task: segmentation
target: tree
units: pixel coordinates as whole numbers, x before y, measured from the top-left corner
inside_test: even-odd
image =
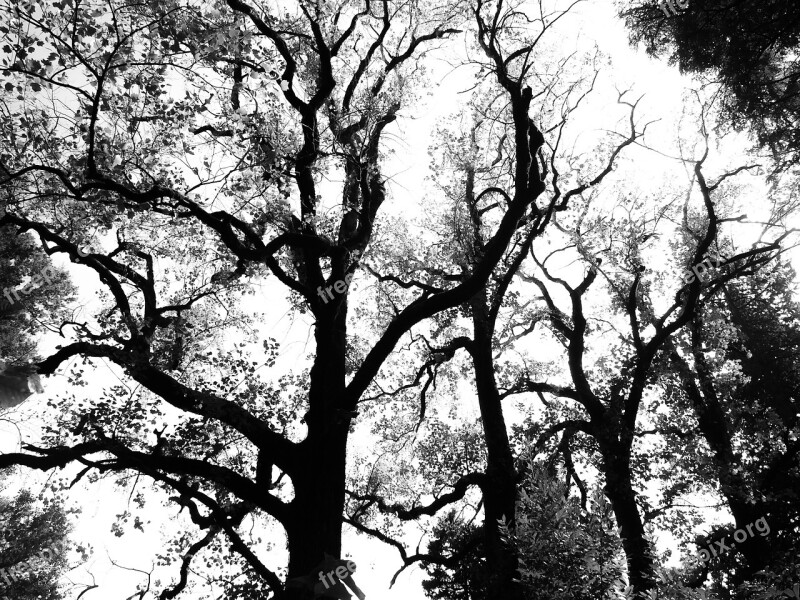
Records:
[[[447,563],[429,563],[424,566],[429,577],[422,584],[427,596],[435,600],[472,600],[486,597],[488,592],[487,581],[491,574],[483,541],[485,537],[481,526],[462,521],[454,510],[438,520],[432,532],[432,538],[428,545],[428,553],[448,558]]]
[[[797,524],[798,443],[793,431],[798,421],[795,405],[798,307],[792,296],[793,270],[781,261],[763,269],[752,277],[726,284],[721,295],[709,301],[691,323],[686,335],[670,354],[676,377],[665,377],[665,384],[679,407],[691,406],[697,422],[697,435],[707,444],[712,460],[688,472],[699,481],[711,480],[729,507],[735,526],[717,528],[699,540],[701,548],[719,540],[737,550],[695,569],[692,585],[700,585],[708,576],[731,589],[754,579],[754,575],[767,569],[775,575],[775,583],[790,586],[794,571],[786,557],[793,555]],[[767,524],[769,531],[734,541],[734,532],[759,520]],[[688,438],[685,434],[679,442],[684,445]]]
[[[60,576],[66,571],[68,547],[65,543],[69,529],[68,513],[60,503],[45,502],[43,506],[37,506],[38,502],[30,491],[24,490],[11,499],[0,498],[0,586],[0,596],[24,600],[37,600],[44,598],[59,600],[66,598],[59,583]]]
[[[12,407],[22,402],[35,391],[42,392],[40,380],[31,365],[37,357],[35,339],[60,317],[67,318],[62,302],[71,298],[72,288],[65,271],[56,268],[28,234],[15,235],[12,227],[0,227],[0,408]],[[0,198],[0,215],[5,213],[5,205]]]
[[[574,156],[561,157],[559,144],[570,117],[593,90],[599,74],[594,55],[582,57],[594,69],[576,69],[569,58],[558,58],[558,72],[540,84],[543,90],[528,108],[519,93],[521,83],[538,62],[547,62],[547,47],[540,41],[571,8],[548,15],[540,6],[540,28],[527,28],[528,16],[499,4],[487,13],[477,12],[478,46],[485,54],[482,69],[497,71],[500,88],[484,86],[474,104],[469,132],[442,132],[443,157],[439,168],[458,175],[457,180],[441,186],[448,202],[438,224],[446,258],[458,265],[461,272],[445,275],[451,281],[466,283],[480,268],[491,245],[487,233],[495,230],[498,211],[510,202],[515,188],[519,194],[519,182],[548,184],[542,192],[542,200],[518,221],[512,244],[494,269],[488,283],[456,311],[441,316],[432,340],[424,339],[426,363],[418,369],[412,384],[404,383],[385,395],[396,396],[420,384],[420,424],[425,414],[426,393],[441,371],[442,365],[462,349],[468,353],[474,376],[487,462],[483,473],[470,473],[460,480],[474,479],[482,490],[484,522],[480,532],[484,537],[486,568],[484,586],[488,598],[520,599],[525,596],[519,580],[517,549],[505,541],[501,528],[504,524],[513,536],[516,526],[515,511],[519,479],[503,413],[502,400],[516,391],[504,391],[513,384],[497,376],[499,355],[514,341],[516,327],[525,327],[532,314],[506,296],[534,241],[541,237],[558,214],[570,208],[571,199],[600,185],[613,168],[621,152],[641,136],[634,123],[633,106],[621,101],[630,130],[607,151],[595,148],[585,172],[571,172],[566,180],[559,180],[559,169]],[[441,260],[405,261],[395,256],[381,271],[397,264],[406,268],[389,276],[371,270],[386,287],[386,294],[393,296],[410,287],[435,291],[433,282],[442,276]],[[372,506],[403,519],[417,518],[421,513],[392,504],[374,488],[354,494],[352,513],[364,517]],[[517,161],[530,160],[528,173],[513,172],[506,157],[514,154],[510,136],[501,124],[505,121],[514,123],[514,140],[529,140],[522,152],[516,151]],[[440,552],[409,554],[395,540],[406,567],[416,561],[431,562]],[[555,132],[553,143],[532,134],[533,121],[525,115],[532,111],[539,116],[538,129]],[[386,535],[351,517],[349,523],[386,541]],[[499,325],[503,335],[497,331],[500,311],[505,307],[512,314]],[[467,316],[469,334],[456,317]],[[451,567],[453,558],[445,558],[438,564]],[[586,183],[572,185],[578,178],[585,178]]]
[[[657,238],[660,219],[674,209],[670,204],[656,210],[657,217],[643,215],[644,204],[634,201],[625,207],[630,217],[612,222],[597,199],[583,203],[579,217],[569,226],[563,244],[543,258],[533,255],[537,271],[522,274],[540,289],[554,335],[565,349],[567,386],[527,377],[518,384],[518,390],[546,393],[578,404],[579,410],[562,410],[560,421],[551,425],[542,435],[542,441],[563,431],[565,445],[576,433],[591,437],[605,482],[605,490],[614,511],[628,562],[628,574],[635,596],[647,596],[656,586],[657,561],[647,536],[637,488],[637,476],[647,477],[647,467],[637,460],[638,425],[648,416],[647,393],[664,367],[664,357],[676,335],[688,326],[707,297],[716,294],[725,282],[748,275],[777,256],[788,233],[776,237],[771,243],[758,243],[747,249],[737,249],[716,263],[715,279],[700,277],[682,278],[675,287],[675,278],[658,273],[648,274],[642,245]],[[734,169],[708,181],[703,169],[709,156],[708,137],[704,121],[701,125],[700,157],[686,160],[694,170],[690,188],[696,187],[700,213],[693,222],[687,219],[692,192],[688,193],[683,220],[677,213],[672,219],[681,224],[685,243],[680,246],[677,273],[701,263],[706,253],[714,248],[718,236],[724,235],[724,224],[735,220],[734,203],[724,183],[747,167]],[[606,280],[611,315],[588,311],[588,292],[601,276]],[[585,267],[582,276],[560,277],[551,263],[566,251]],[[595,335],[600,331],[614,338],[611,357],[599,356],[593,364],[586,359],[587,348],[605,343]],[[654,299],[655,285],[671,303],[660,306]],[[767,228],[780,226],[780,214],[772,215]]]
[[[722,108],[727,124],[737,129],[752,128],[761,144],[771,150],[783,168],[797,163],[800,149],[797,124],[800,117],[800,67],[795,59],[800,40],[800,11],[792,0],[770,0],[763,2],[738,2],[726,0],[705,0],[701,2],[693,1],[673,15],[661,10],[665,2],[630,3],[622,13],[630,30],[632,43],[643,42],[648,53],[655,56],[666,56],[685,72],[708,74],[710,79],[720,86]]]
[[[530,251],[535,240],[541,236],[549,221],[548,216],[537,215],[517,237],[511,251],[485,289],[472,297],[466,308],[472,321],[472,338],[459,337],[446,350],[451,353],[455,348],[464,347],[469,353],[472,361],[487,453],[487,465],[483,488],[487,561],[490,583],[499,578],[505,579],[496,597],[522,598],[517,569],[518,557],[515,549],[505,544],[498,524],[504,523],[512,535],[516,530],[516,511],[518,474],[514,466],[514,457],[508,437],[501,401],[511,393],[502,393],[496,377],[496,355],[502,354],[502,345],[512,342],[513,335],[504,340],[497,340],[496,330],[499,312],[506,302],[506,295],[518,270]],[[485,243],[482,232],[485,227],[483,215],[491,210],[496,203],[481,208],[474,194],[476,179],[475,167],[467,164],[464,200],[468,217],[464,226],[464,262],[474,268],[481,257]],[[556,186],[549,204],[550,215],[572,196],[597,187],[612,169],[616,158],[625,147],[636,141],[638,134],[633,123],[633,107],[631,107],[631,130],[623,141],[612,150],[607,162],[588,183],[568,190],[563,193]],[[571,82],[570,89],[561,112],[560,123],[549,128],[563,128],[568,116],[592,88],[588,83],[586,89],[578,88],[578,82]],[[521,310],[520,320],[506,324],[507,330],[513,331],[515,327],[526,327],[525,319],[531,315]],[[550,146],[550,169],[556,173],[556,147]],[[577,101],[570,107],[570,94],[574,90]],[[501,55],[498,51],[498,60],[504,60]],[[522,49],[528,53],[532,47]]]
[[[35,341],[55,320],[69,318],[62,301],[72,298],[73,287],[63,269],[56,268],[29,234],[15,235],[12,227],[0,227],[0,287],[4,297],[0,299],[0,408],[5,409],[15,406],[27,399],[33,391],[42,392],[41,383],[31,364],[39,358]],[[54,599],[66,598],[59,581],[67,566],[68,512],[61,503],[50,499],[38,500],[30,490],[24,489],[11,499],[0,498],[0,570],[0,595],[22,600]],[[33,283],[28,291],[14,294],[24,283]],[[5,205],[0,198],[0,213],[5,213]],[[3,410],[3,419],[9,419],[7,411]]]
[[[610,507],[599,489],[591,490],[591,505],[574,495],[555,468],[554,460],[543,462],[522,458],[529,463],[524,480],[520,485],[515,534],[504,532],[518,549],[521,565],[520,581],[525,598],[544,600],[557,597],[572,600],[614,598],[613,592],[624,571],[624,555],[616,535]],[[449,569],[442,565],[426,565],[429,578],[422,583],[429,597],[439,600],[471,600],[485,597],[486,584],[491,572],[484,545],[481,527],[460,519],[453,511],[437,523],[427,552],[447,556]]]
[[[137,395],[135,411],[123,403],[122,390],[71,414],[54,428],[51,446],[3,456],[0,462],[48,470],[76,460],[99,472],[137,471],[177,493],[176,500],[206,534],[183,554],[181,580],[163,593],[172,598],[186,587],[186,571],[194,555],[223,534],[251,574],[278,595],[284,587],[278,574],[261,562],[238,530],[244,519],[268,515],[286,531],[289,553],[288,578],[305,576],[325,555],[340,556],[347,441],[358,403],[398,342],[419,322],[464,303],[485,285],[524,216],[564,209],[535,205],[545,187],[535,158],[544,138],[528,115],[533,93],[525,82],[525,67],[502,62],[484,6],[390,3],[297,4],[285,15],[274,15],[239,0],[225,2],[150,1],[140,4],[63,1],[54,5],[4,2],[4,85],[9,92],[0,147],[1,182],[10,206],[0,224],[35,233],[48,253],[59,253],[97,274],[104,287],[106,309],[87,322],[70,322],[70,342],[38,364],[38,373],[48,376],[73,357],[106,359],[153,396]],[[511,159],[515,165],[509,193],[472,273],[456,284],[442,276],[408,302],[385,327],[347,381],[348,291],[344,280],[360,273],[360,257],[372,240],[376,221],[388,194],[381,168],[386,129],[396,120],[410,91],[405,74],[432,45],[455,34],[466,16],[474,15],[496,80],[512,100]],[[218,330],[246,324],[234,306],[252,282],[269,275],[288,289],[294,309],[313,315],[315,347],[307,386],[299,392],[308,402],[304,417],[254,376],[255,366],[238,353],[200,351]],[[159,402],[178,410],[184,418],[172,431],[145,429],[147,410],[163,417]],[[344,182],[336,197],[322,197],[319,175],[336,172]],[[173,268],[185,275],[180,289],[171,289],[164,275]],[[264,592],[255,586],[236,591],[244,597]],[[452,484],[462,494],[474,479]],[[91,242],[96,250],[84,257],[79,251]],[[292,432],[303,425],[308,429],[303,439]]]

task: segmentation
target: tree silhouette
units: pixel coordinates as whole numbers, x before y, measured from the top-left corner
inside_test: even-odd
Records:
[[[419,322],[467,302],[486,282],[527,215],[544,225],[570,198],[535,204],[546,186],[538,153],[545,139],[528,114],[533,95],[520,53],[502,58],[492,31],[499,28],[490,8],[481,5],[422,5],[387,2],[343,5],[297,3],[287,15],[275,15],[240,0],[199,5],[171,0],[138,4],[61,1],[56,6],[5,2],[4,84],[9,93],[9,124],[0,142],[2,184],[12,200],[0,224],[37,235],[46,253],[64,256],[100,277],[106,309],[90,320],[69,322],[70,341],[37,365],[40,375],[51,375],[73,357],[107,360],[153,396],[141,395],[133,412],[116,394],[60,421],[52,446],[3,456],[0,462],[47,470],[75,461],[102,472],[138,471],[173,491],[199,527],[209,532],[182,557],[184,573],[196,553],[223,535],[246,567],[278,595],[284,588],[280,577],[259,559],[237,530],[245,518],[268,516],[285,529],[289,552],[288,579],[304,575],[327,554],[340,556],[347,441],[358,403],[399,341]],[[381,167],[387,132],[411,94],[407,74],[432,46],[460,33],[465,23],[480,30],[492,80],[512,101],[505,152],[517,166],[504,181],[506,200],[472,272],[457,283],[442,275],[417,292],[385,327],[347,380],[348,291],[324,303],[316,290],[361,273],[361,257],[373,238],[379,212],[389,196]],[[252,363],[239,356],[200,351],[218,330],[244,324],[234,307],[252,280],[269,276],[287,288],[295,309],[313,316],[315,347],[307,384],[300,383],[308,412],[280,405],[254,375]],[[183,413],[183,421],[171,431],[145,429],[144,407],[160,412],[159,401]],[[336,199],[324,196],[318,179],[321,172],[337,173],[343,182]],[[475,478],[453,482],[450,499],[460,498]],[[171,288],[164,275],[171,268],[183,273],[182,285]],[[187,585],[184,577],[165,593],[171,598]],[[17,149],[18,128],[25,133],[25,149]],[[241,377],[255,379],[244,389],[237,389]],[[83,257],[81,250],[91,244],[96,250]],[[420,509],[435,512],[441,501]],[[292,433],[305,425],[305,437]]]
[[[722,105],[727,123],[738,129],[752,128],[758,136],[758,141],[772,151],[783,168],[797,163],[800,144],[797,125],[800,114],[800,70],[795,55],[800,41],[800,11],[792,0],[768,0],[764,2],[734,2],[727,0],[704,0],[700,2],[689,2],[688,7],[674,15],[665,15],[659,2],[630,2],[622,13],[630,29],[632,43],[643,42],[649,54],[667,57],[684,71],[705,74],[721,87]]]

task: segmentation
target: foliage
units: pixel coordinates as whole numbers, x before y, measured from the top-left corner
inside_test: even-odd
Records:
[[[760,143],[768,147],[784,165],[797,163],[800,150],[800,137],[797,126],[800,115],[800,65],[797,60],[797,52],[800,45],[800,13],[794,0],[766,0],[759,2],[732,2],[728,0],[690,1],[686,9],[673,16],[667,16],[660,7],[663,2],[642,3],[638,0],[623,11],[633,42],[643,42],[648,53],[659,56],[666,55],[685,72],[710,72],[710,79],[721,84],[723,109],[727,122],[739,130],[749,126],[757,133]]]
[[[431,540],[428,545],[428,553],[448,558],[449,567],[439,563],[427,563],[424,567],[429,577],[422,584],[427,596],[436,600],[477,600],[486,597],[486,582],[488,575],[485,564],[482,526],[463,521],[454,510],[438,520],[432,531]]]
[[[581,506],[580,499],[572,494],[562,480],[546,465],[530,463],[526,481],[521,485],[516,539],[520,549],[522,582],[529,588],[529,599],[544,600],[557,597],[567,600],[584,600],[613,598],[613,592],[625,571],[625,559],[616,530],[610,505],[599,488],[592,489],[586,506]]]
[[[568,600],[612,599],[624,572],[624,557],[607,500],[597,488],[593,490],[587,507],[582,507],[578,498],[570,494],[553,469],[543,463],[531,462],[524,481],[520,487],[515,535],[505,534],[512,544],[516,545],[520,555],[519,571],[526,599],[541,600],[556,598]],[[437,522],[427,552],[446,557],[446,565],[431,563],[424,565],[429,577],[423,584],[429,598],[440,600],[477,600],[485,597],[485,581],[487,577],[481,531],[482,526],[463,521],[454,511]]]
[[[63,270],[55,267],[28,232],[17,235],[11,226],[2,226],[0,230],[0,361],[10,364],[22,364],[32,361],[36,356],[36,337],[42,334],[50,325],[66,315],[65,305],[72,297],[73,288]],[[3,295],[6,290],[17,290],[29,282],[32,277],[43,272],[47,268],[52,269],[51,284],[34,286],[29,294],[19,293],[19,299],[12,303]]]
[[[17,571],[26,573],[10,584],[0,579],[0,596],[5,595],[20,600],[59,600],[68,598],[59,585],[60,578],[67,569],[69,545],[66,540],[69,531],[68,512],[60,503],[46,500],[40,503],[29,490],[24,490],[12,498],[0,498],[0,564],[8,573],[8,567],[25,562]],[[86,559],[85,550],[80,549]]]

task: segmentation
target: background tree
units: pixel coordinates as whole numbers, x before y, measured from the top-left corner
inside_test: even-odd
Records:
[[[68,522],[69,514],[77,511],[68,511],[59,503],[45,499],[42,503],[28,490],[23,490],[12,498],[0,497],[0,566],[5,576],[0,578],[0,595],[22,600],[37,600],[44,598],[59,600],[67,598],[64,586],[60,584],[60,579],[67,570],[69,546],[67,536],[70,529]],[[86,559],[85,549],[79,548]]]
[[[428,553],[448,559],[440,563],[427,563],[424,567],[429,577],[422,584],[427,596],[436,600],[469,600],[487,597],[488,589],[487,581],[490,576],[490,572],[487,566],[484,544],[485,535],[480,525],[463,521],[455,510],[439,519],[432,532],[431,539],[428,545]]]
[[[650,55],[667,57],[683,71],[707,75],[712,82],[719,85],[722,109],[726,123],[738,130],[751,129],[756,133],[759,143],[770,149],[782,168],[798,163],[800,147],[798,125],[800,118],[800,67],[796,59],[800,36],[800,11],[793,0],[768,0],[764,2],[743,2],[724,0],[688,1],[688,7],[673,14],[666,14],[659,2],[628,2],[622,13],[631,32],[631,42],[642,42]]]
[[[37,358],[36,338],[45,332],[54,328],[60,319],[69,318],[63,303],[72,299],[72,287],[65,272],[54,265],[29,234],[16,235],[13,227],[0,227],[0,407],[6,408],[17,405],[29,397],[33,390],[42,391],[40,380],[30,364]],[[0,197],[0,215],[5,213],[5,201]],[[29,283],[28,294],[20,291]],[[48,279],[43,281],[42,273],[46,273]]]
[[[586,490],[590,497],[584,506],[579,495],[572,494],[569,473],[557,471],[554,460],[536,462],[523,457],[522,462],[528,461],[524,481],[520,484],[515,533],[505,532],[513,545],[517,546],[520,563],[520,581],[525,598],[539,599],[562,598],[573,600],[614,598],[625,569],[624,554],[616,534],[611,509],[599,489]],[[430,577],[422,583],[430,598],[445,600],[471,600],[485,597],[486,582],[490,575],[489,565],[484,559],[481,526],[465,521],[453,512],[438,521],[428,552],[448,557],[448,566],[428,564],[425,568]]]
[[[12,302],[4,295],[0,299],[0,361],[4,366],[0,375],[0,404],[3,420],[14,421],[8,410],[27,399],[35,388],[42,391],[38,375],[29,367],[38,357],[36,342],[42,333],[54,327],[58,320],[70,318],[64,303],[73,297],[73,287],[65,270],[56,267],[29,234],[16,235],[13,227],[0,227],[0,295],[8,289]],[[27,488],[11,497],[0,497],[0,566],[7,575],[0,582],[0,595],[27,600],[46,598],[57,600],[67,597],[60,580],[67,569],[69,516],[77,511],[66,510],[62,503],[46,495],[40,499]],[[20,293],[18,300],[10,291],[18,290],[47,268],[50,281],[33,285],[28,294]],[[0,213],[5,214],[6,203],[0,197]],[[2,478],[7,481],[8,471]]]
[[[672,228],[662,222],[670,212],[678,210],[671,201],[655,211],[656,217],[643,216],[652,209],[632,198],[622,210],[628,217],[611,220],[601,196],[582,203],[579,216],[566,228],[566,240],[542,258],[534,256],[536,271],[526,276],[537,285],[548,308],[551,327],[564,348],[569,385],[526,378],[519,383],[519,391],[541,391],[577,403],[579,410],[566,409],[543,434],[544,439],[563,431],[566,444],[575,432],[592,437],[591,449],[601,456],[597,466],[606,482],[604,488],[614,510],[628,562],[628,574],[635,595],[648,595],[656,587],[658,564],[645,527],[640,488],[650,478],[647,461],[638,457],[638,426],[650,416],[648,392],[664,367],[664,354],[677,334],[691,322],[706,295],[716,293],[723,282],[753,273],[755,269],[777,256],[787,232],[770,243],[758,243],[731,253],[722,261],[713,286],[703,278],[683,279],[674,289],[674,274],[648,273],[643,243],[659,239],[658,227]],[[706,146],[698,160],[691,161],[694,177],[689,186],[697,186],[697,199],[702,216],[680,249],[678,274],[700,262],[733,218],[730,191],[723,184],[741,168],[724,173],[714,180],[706,181],[703,167],[709,155],[708,138],[702,126]],[[610,303],[589,313],[591,288],[601,283],[600,274],[606,282]],[[585,272],[565,277],[556,273],[566,252],[570,257],[579,256]],[[590,362],[585,353],[600,343],[604,334],[614,339],[610,357],[606,351]],[[657,303],[653,295],[656,289],[671,302]],[[772,216],[768,229],[781,223],[780,214]],[[679,212],[667,219],[680,224]],[[690,190],[683,210],[688,210],[692,194]],[[560,305],[559,296],[568,300]]]
[[[747,597],[750,589],[736,591],[737,587],[760,583],[779,590],[791,586],[796,570],[787,557],[793,555],[798,524],[797,479],[798,470],[797,411],[792,409],[795,400],[798,311],[792,293],[795,272],[781,261],[761,269],[751,277],[723,285],[721,293],[708,301],[670,355],[675,368],[674,378],[665,375],[664,384],[677,410],[693,409],[697,427],[682,432],[672,427],[663,427],[670,444],[705,443],[708,455],[681,467],[686,478],[714,488],[723,498],[733,518],[733,525],[715,528],[697,540],[699,548],[720,540],[732,550],[692,569],[691,585],[700,585],[709,575],[717,588]],[[733,533],[763,518],[770,530],[736,541]]]

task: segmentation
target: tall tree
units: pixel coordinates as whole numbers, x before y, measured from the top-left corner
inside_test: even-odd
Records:
[[[75,461],[102,472],[139,471],[173,491],[205,535],[185,550],[181,580],[163,593],[172,598],[187,586],[185,573],[195,554],[224,534],[250,573],[279,595],[284,588],[280,577],[262,562],[238,530],[244,519],[266,514],[285,530],[289,549],[288,578],[304,576],[328,554],[340,556],[347,441],[357,405],[395,346],[414,326],[444,310],[462,305],[484,286],[526,214],[548,215],[558,208],[535,205],[545,187],[536,156],[544,138],[528,114],[533,93],[525,81],[526,67],[501,58],[494,34],[498,16],[482,5],[373,2],[298,3],[279,16],[244,2],[148,1],[142,4],[64,0],[53,5],[4,1],[3,83],[10,94],[0,142],[2,185],[14,204],[0,224],[35,233],[48,253],[63,254],[99,276],[107,302],[103,312],[87,322],[71,323],[71,341],[37,365],[40,374],[51,375],[72,357],[105,358],[151,394],[136,397],[139,410],[130,410],[119,391],[60,422],[51,447],[3,456],[0,462],[47,470]],[[378,215],[388,196],[381,168],[387,130],[398,117],[410,92],[404,72],[436,42],[456,34],[467,15],[474,20],[496,79],[512,101],[510,125],[512,179],[508,194],[471,274],[457,284],[441,276],[400,308],[347,380],[348,291],[346,282],[359,275],[360,257],[370,244]],[[236,355],[200,351],[215,329],[237,326],[236,300],[252,281],[268,274],[286,287],[296,308],[312,315],[315,342],[303,416],[255,381],[252,363]],[[159,401],[183,413],[180,425],[143,436],[146,409],[162,415]],[[321,172],[336,173],[343,182],[336,197],[326,197],[318,183]],[[174,290],[164,275],[174,268],[186,277]],[[91,239],[97,250],[82,258],[79,250]],[[251,381],[246,390],[237,389],[240,378]],[[470,479],[453,484],[461,494]],[[305,437],[294,434],[304,424]]]
[[[487,598],[520,599],[525,593],[520,583],[518,551],[503,532],[504,526],[513,536],[519,479],[503,409],[505,377],[499,377],[498,357],[519,336],[513,333],[518,328],[529,330],[531,313],[507,298],[511,285],[534,240],[542,236],[557,214],[570,208],[570,199],[599,186],[612,170],[621,152],[639,138],[630,105],[624,105],[630,130],[607,151],[596,148],[591,153],[592,167],[579,174],[571,171],[564,182],[559,175],[573,155],[563,156],[559,146],[566,124],[593,90],[599,73],[591,55],[582,58],[594,68],[578,70],[569,63],[572,56],[558,57],[559,71],[540,85],[542,90],[530,107],[541,129],[554,132],[552,142],[541,138],[533,147],[532,118],[519,119],[517,115],[528,113],[520,108],[519,85],[537,63],[548,59],[548,46],[540,41],[552,35],[556,24],[571,8],[548,15],[540,6],[539,27],[526,27],[529,16],[518,13],[513,6],[483,7],[477,12],[478,44],[485,54],[483,68],[489,73],[499,73],[500,90],[487,78],[475,104],[469,132],[445,132],[442,136],[443,156],[438,168],[458,174],[456,181],[441,186],[448,200],[444,221],[441,246],[462,272],[448,274],[450,281],[467,282],[482,264],[500,211],[510,203],[519,174],[512,171],[507,157],[513,154],[514,144],[502,122],[515,123],[515,139],[530,139],[528,184],[536,178],[547,186],[536,209],[518,221],[513,243],[493,271],[487,285],[472,296],[459,310],[441,319],[431,341],[424,337],[428,358],[411,383],[398,386],[397,393],[422,383],[421,416],[425,414],[426,393],[440,372],[441,365],[463,349],[468,355],[474,378],[486,455],[485,470],[475,477],[481,487],[484,522],[481,528],[486,564],[485,594]],[[404,288],[427,288],[442,273],[438,266],[417,262],[406,265],[401,260],[393,261],[407,267],[403,273],[382,276],[374,270],[391,295]],[[353,507],[352,513],[364,516],[372,505],[408,520],[420,514],[412,509],[401,509],[374,490],[351,495],[362,503]],[[410,555],[403,550],[404,568],[415,561],[432,561],[437,552]],[[349,522],[364,531],[378,532],[351,518]],[[498,323],[499,312],[505,307],[512,314]],[[573,180],[585,177],[587,183],[572,186]],[[469,322],[463,323],[456,317],[463,314]]]
[[[680,407],[690,405],[695,414],[698,432],[709,448],[713,463],[694,468],[693,476],[702,482],[709,471],[734,520],[734,528],[720,527],[701,539],[701,547],[719,540],[732,549],[728,556],[699,565],[691,580],[697,586],[710,574],[731,587],[752,579],[754,574],[767,568],[773,570],[786,586],[791,584],[780,566],[791,552],[797,529],[797,490],[800,446],[796,438],[798,411],[796,405],[799,307],[792,296],[793,270],[781,261],[745,279],[725,284],[721,294],[709,301],[691,323],[685,336],[669,355],[676,369],[677,385],[668,389],[684,396],[686,400],[676,399]],[[733,534],[760,520],[770,529],[735,541]],[[743,563],[734,559],[741,552]],[[686,444],[685,434],[679,443]]]
[[[702,277],[683,278],[675,289],[665,288],[671,303],[657,310],[652,294],[654,277],[646,272],[641,245],[658,235],[658,226],[668,207],[660,208],[659,217],[638,218],[611,223],[608,216],[587,201],[563,245],[542,258],[534,255],[537,271],[527,276],[541,291],[552,329],[564,348],[569,385],[555,384],[529,377],[521,379],[516,390],[546,393],[578,403],[580,411],[564,411],[562,420],[545,430],[542,440],[563,431],[566,438],[577,432],[591,437],[601,458],[599,466],[605,480],[605,488],[618,524],[628,562],[628,573],[635,596],[645,597],[655,589],[657,564],[647,536],[638,492],[636,450],[637,428],[646,412],[646,394],[663,368],[664,354],[674,337],[690,323],[704,297],[717,291],[722,283],[749,273],[778,254],[783,237],[732,254],[716,264],[721,270],[712,286]],[[698,159],[690,161],[702,213],[698,227],[690,230],[689,243],[681,249],[681,268],[688,269],[701,263],[728,220],[724,182],[741,169],[730,171],[708,181],[703,170],[709,155],[708,146]],[[604,324],[616,339],[612,360],[591,364],[585,359],[598,323],[608,323],[610,319],[588,312],[588,293],[601,274],[607,281],[613,318],[624,324],[622,330]],[[550,262],[565,250],[579,257],[586,270],[575,283],[558,275]],[[561,305],[557,292],[568,301]],[[630,214],[639,214],[635,204]]]
[[[498,380],[498,359],[504,347],[508,347],[516,336],[512,332],[519,327],[529,331],[536,323],[528,324],[529,312],[521,310],[504,324],[503,330],[510,333],[500,338],[497,330],[500,311],[507,304],[507,294],[520,266],[527,257],[534,241],[542,235],[549,221],[546,215],[520,221],[520,231],[507,255],[495,271],[488,285],[471,298],[465,309],[471,320],[472,336],[460,336],[438,351],[450,356],[459,348],[467,350],[472,363],[487,455],[487,463],[482,486],[484,510],[484,547],[487,553],[489,590],[497,590],[488,597],[507,598],[521,598],[522,593],[517,566],[519,561],[516,549],[504,541],[503,524],[512,535],[516,530],[517,487],[520,477],[515,467],[515,457],[510,444],[502,403],[506,396],[503,387],[512,383]],[[462,213],[457,225],[462,234],[459,240],[464,263],[469,268],[463,273],[465,278],[481,259],[486,242],[483,231],[487,229],[488,213],[500,204],[489,200],[483,203],[475,195],[476,184],[491,177],[491,173],[477,172],[476,165],[464,164],[465,177]],[[626,138],[610,152],[607,163],[582,187],[584,191],[596,188],[611,171],[618,154],[638,138],[637,130],[632,126]],[[575,91],[575,105],[570,105],[568,97],[560,121],[553,128],[563,128],[568,116],[580,103],[591,86],[582,89],[573,81],[570,88]],[[550,208],[580,192],[578,187],[562,192],[556,187],[549,201]],[[549,146],[549,166],[543,170],[556,172],[557,147]],[[587,79],[593,83],[596,74]],[[475,142],[473,133],[472,145],[474,151]]]

